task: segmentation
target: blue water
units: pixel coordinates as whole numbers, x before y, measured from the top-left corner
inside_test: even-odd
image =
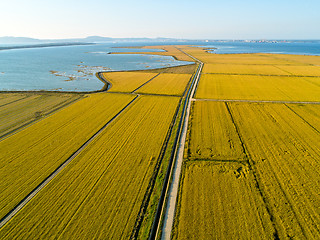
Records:
[[[130,54],[117,55],[107,54],[110,52],[132,52],[151,51],[153,50],[130,48],[132,49],[114,48],[115,47],[155,45],[159,45],[159,43],[141,42],[138,43],[129,42],[125,43],[109,43],[93,45],[70,46],[5,50],[0,51],[0,91],[17,90],[48,90],[71,91],[94,91],[99,90],[105,85],[95,77],[95,72],[104,71],[139,70],[151,68],[159,68],[169,66],[177,66],[191,62],[176,61],[174,58],[167,56],[145,55],[128,55]],[[212,53],[274,53],[291,54],[320,55],[320,42],[295,42],[285,43],[281,42],[275,43],[230,42],[213,42],[196,41],[192,42],[167,42],[162,44],[182,44],[204,46],[210,48],[215,48]]]
[[[140,70],[140,69],[159,68],[169,66],[178,66],[187,63],[182,61],[177,61],[173,58],[168,56],[142,55],[128,55],[130,54],[117,55],[107,54],[110,52],[127,52],[152,51],[149,50],[113,48],[124,44],[108,44],[70,46],[39,48],[17,49],[0,51],[0,90],[4,91],[13,90],[48,90],[71,91],[94,91],[102,89],[104,85],[101,81],[96,78],[95,73],[101,71]]]

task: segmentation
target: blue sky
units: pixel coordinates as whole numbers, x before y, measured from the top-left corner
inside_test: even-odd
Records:
[[[106,0],[1,0],[0,5],[0,36],[21,36],[45,39],[56,38],[70,38],[97,35],[109,37],[167,37],[197,39],[320,39],[320,0],[315,0],[259,0],[227,0],[223,1],[211,0],[160,0],[156,1],[152,0],[116,0],[112,1]]]

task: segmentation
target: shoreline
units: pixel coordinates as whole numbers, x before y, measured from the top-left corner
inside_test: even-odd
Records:
[[[46,93],[55,93],[62,94],[60,93],[77,94],[90,94],[102,92],[107,92],[112,86],[112,84],[101,75],[102,73],[113,72],[127,72],[153,70],[161,69],[165,69],[183,66],[190,65],[188,64],[183,64],[183,65],[167,67],[153,68],[137,70],[128,70],[110,71],[95,72],[96,77],[105,85],[99,90],[87,91],[72,91],[50,90],[0,90],[0,94],[3,93],[37,93],[41,94]],[[16,49],[31,48],[54,47],[59,46],[63,46],[86,45],[94,45],[94,43],[67,43],[62,44],[42,44],[26,46],[19,46],[13,47],[9,49],[1,49],[1,47],[0,46],[0,51],[3,50],[7,50],[14,49],[18,48]],[[107,53],[110,54],[139,54],[139,52],[135,53],[127,52],[120,53],[117,52],[113,53]],[[150,51],[151,55],[164,56],[162,55],[155,54],[159,52],[154,52]],[[176,60],[178,60],[175,56],[171,55],[167,55],[172,57]],[[167,50],[162,49],[160,50],[164,50],[160,52],[168,52]],[[150,45],[145,45],[147,46],[142,46],[138,48],[144,48],[145,47]],[[122,47],[112,47],[115,48],[124,48]],[[47,46],[42,46],[44,45],[49,45]],[[129,47],[124,47],[127,48],[131,48]]]
[[[39,48],[54,47],[72,46],[90,45],[95,45],[95,43],[78,43],[74,42],[76,43],[49,43],[41,44],[27,45],[13,46],[9,46],[1,47],[0,45],[0,51],[6,50],[21,49]]]
[[[117,72],[131,72],[148,71],[164,69],[168,69],[171,68],[185,66],[190,65],[192,64],[186,64],[182,65],[169,67],[155,68],[150,69],[134,70],[128,70],[110,71],[96,72],[96,76],[104,85],[100,90],[88,91],[71,91],[51,90],[0,90],[0,94],[9,93],[33,93],[46,94],[50,93],[55,94],[55,93],[60,94],[64,94],[62,93],[69,94],[90,94],[102,92],[107,92],[112,87],[112,83],[110,82],[102,76],[102,73]]]

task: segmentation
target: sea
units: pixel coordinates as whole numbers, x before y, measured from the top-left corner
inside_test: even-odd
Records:
[[[276,42],[252,42],[218,41],[213,42],[203,41],[180,41],[176,42],[120,42],[98,43],[90,45],[77,45],[69,46],[18,48],[16,49],[0,50],[0,91],[38,91],[42,90],[51,91],[87,92],[100,90],[105,86],[95,75],[96,72],[107,71],[121,71],[150,69],[184,65],[194,63],[175,60],[173,57],[167,56],[136,54],[109,54],[112,52],[137,52],[154,51],[145,49],[133,48],[129,49],[125,47],[137,47],[147,45],[190,45],[203,46],[212,49],[212,53],[217,54],[240,53],[272,53],[291,54],[314,55],[320,55],[320,41]],[[10,46],[0,44],[0,48]],[[155,51],[163,51],[159,49]]]

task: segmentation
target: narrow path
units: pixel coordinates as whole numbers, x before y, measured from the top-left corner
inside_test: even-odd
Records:
[[[187,134],[188,122],[190,113],[191,103],[191,99],[192,99],[199,81],[200,75],[202,70],[203,64],[202,62],[190,55],[184,52],[187,55],[193,59],[197,62],[199,62],[199,66],[195,78],[194,85],[190,86],[191,90],[189,94],[187,95],[186,100],[186,107],[184,115],[184,120],[179,137],[179,141],[177,150],[175,158],[175,164],[172,173],[172,181],[167,193],[167,203],[166,208],[164,211],[164,220],[162,230],[162,234],[161,239],[170,239],[173,226],[175,212],[176,208],[176,204],[178,195],[179,184],[182,166],[185,144]]]
[[[132,100],[123,108],[99,130],[88,140],[75,152],[63,163],[53,172],[40,184],[34,189],[16,206],[3,218],[1,219],[0,224],[0,228],[1,228],[13,217],[30,201],[31,201],[34,196],[39,192],[55,177],[76,157],[94,140],[104,131],[106,127],[107,127],[124,111],[140,96],[138,95]]]
[[[320,103],[320,102],[314,101],[316,102],[308,101],[282,101],[264,100],[251,100],[233,99],[196,99],[192,98],[191,101],[206,101],[223,102],[237,102],[254,103],[270,103],[287,104],[312,104],[319,105]]]

